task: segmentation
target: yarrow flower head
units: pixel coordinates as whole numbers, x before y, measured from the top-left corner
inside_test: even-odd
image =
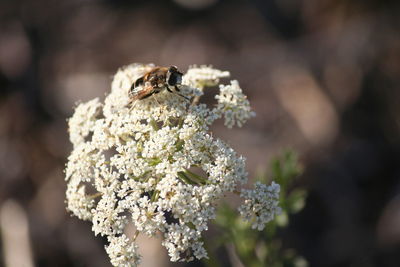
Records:
[[[208,128],[215,120],[224,117],[225,125],[230,128],[235,125],[241,126],[254,115],[250,108],[249,102],[236,81],[232,81],[227,85],[220,84],[220,79],[228,77],[230,72],[216,70],[208,66],[191,67],[183,77],[180,92],[185,98],[164,90],[153,96],[132,103],[130,93],[131,85],[146,72],[152,69],[153,65],[132,64],[119,70],[114,77],[111,91],[102,103],[97,98],[86,103],[79,104],[69,122],[70,141],[73,145],[73,151],[69,157],[65,172],[67,184],[67,208],[80,219],[92,221],[92,229],[96,235],[106,236],[109,243],[106,250],[114,266],[138,266],[140,259],[135,241],[139,233],[152,237],[158,235],[163,237],[162,245],[166,248],[172,261],[183,261],[206,258],[207,254],[202,239],[202,232],[208,229],[208,222],[214,218],[217,203],[227,192],[238,192],[241,185],[247,183],[247,173],[245,169],[245,159],[237,154],[231,147],[221,140],[212,136]],[[261,225],[271,219],[276,213],[277,202],[275,198],[280,189],[275,184],[273,190],[257,189],[255,194],[242,190],[243,197],[251,199],[240,210],[246,218],[261,216],[256,222],[256,228],[261,229]],[[206,87],[219,85],[220,93],[216,97],[218,104],[212,108],[198,102]],[[137,231],[133,234],[127,232],[128,225],[132,225]]]

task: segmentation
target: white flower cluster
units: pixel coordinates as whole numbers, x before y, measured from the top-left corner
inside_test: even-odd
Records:
[[[233,80],[230,85],[220,85],[220,94],[215,96],[218,102],[217,110],[221,110],[223,112],[225,119],[225,124],[229,129],[236,124],[240,127],[251,117],[255,116],[255,113],[251,111],[250,104],[246,97],[243,93],[239,85],[238,81]]]
[[[226,78],[230,76],[230,73],[227,71],[221,71],[213,68],[209,66],[202,66],[198,67],[194,65],[189,68],[189,69],[183,78],[184,83],[193,87],[197,88],[202,91],[204,87],[208,87],[218,85],[221,78]]]
[[[140,257],[137,252],[138,246],[127,237],[124,235],[119,236],[109,236],[108,240],[110,245],[106,246],[106,251],[110,257],[111,263],[115,266],[126,267],[135,266],[140,263]]]
[[[279,196],[280,188],[279,184],[273,183],[269,186],[268,186],[259,182],[256,182],[253,190],[248,190],[242,189],[241,193],[241,197],[245,199],[244,203],[239,207],[239,211],[242,217],[246,220],[252,222],[252,228],[260,231],[264,229],[266,223],[270,221],[277,215],[282,211],[278,206],[279,202]]]
[[[167,249],[172,261],[183,261],[207,257],[201,237],[201,232],[208,229],[207,222],[215,217],[215,208],[218,200],[228,192],[239,191],[238,186],[247,182],[247,173],[245,169],[245,159],[237,155],[235,151],[222,141],[213,137],[209,132],[209,124],[224,115],[226,125],[230,127],[236,124],[240,126],[254,114],[249,108],[249,104],[237,81],[232,81],[230,85],[220,85],[220,93],[217,106],[212,109],[203,104],[198,104],[194,100],[202,94],[204,87],[218,85],[221,78],[227,77],[230,73],[203,66],[190,68],[183,78],[181,93],[192,99],[192,103],[188,100],[166,90],[148,98],[131,103],[129,91],[134,81],[154,66],[135,64],[119,69],[113,80],[111,93],[107,95],[104,104],[97,99],[78,105],[69,121],[70,139],[74,148],[68,159],[66,170],[67,192],[67,208],[80,219],[92,221],[94,234],[107,237],[109,243],[106,250],[114,266],[138,266],[140,259],[135,242],[137,234],[144,234],[148,236],[163,235],[162,245]],[[261,215],[269,218],[275,214],[272,203],[268,203],[268,209],[272,212],[269,216],[263,208]],[[133,238],[127,232],[128,225],[132,225],[137,231]]]

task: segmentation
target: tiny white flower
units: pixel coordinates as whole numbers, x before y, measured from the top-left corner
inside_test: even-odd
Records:
[[[71,211],[74,215],[83,220],[91,220],[93,216],[92,215],[91,211],[95,204],[95,200],[92,198],[87,196],[85,192],[85,186],[83,185],[77,188],[74,186],[68,186],[67,191],[67,198],[69,199],[67,209]]]
[[[255,112],[251,111],[250,104],[239,85],[238,81],[233,80],[230,85],[220,85],[220,94],[215,96],[218,102],[217,110],[224,115],[225,120],[225,124],[228,128],[232,128],[236,124],[240,127],[250,118],[255,116]]]
[[[265,225],[275,217],[278,214],[282,211],[278,205],[279,203],[279,196],[280,188],[279,184],[272,182],[272,184],[268,186],[259,182],[256,182],[253,190],[241,190],[241,196],[245,199],[243,204],[239,207],[239,211],[242,217],[246,220],[252,222],[252,228],[260,231],[264,229]]]
[[[102,104],[100,103],[98,97],[88,102],[79,104],[76,108],[74,115],[69,119],[68,124],[69,124],[70,140],[73,145],[76,146],[84,142],[87,137],[89,136],[90,132],[93,132],[97,118],[101,111]]]
[[[129,238],[123,235],[117,237],[115,236],[108,237],[109,245],[105,247],[106,251],[110,258],[111,263],[113,266],[124,267],[135,267],[139,265],[142,257],[138,253],[138,246],[133,242],[129,240]]]

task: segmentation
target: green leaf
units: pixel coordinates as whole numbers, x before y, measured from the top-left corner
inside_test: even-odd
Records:
[[[280,155],[276,157],[271,160],[271,166],[272,174],[274,179],[281,187],[281,192],[284,197],[286,195],[286,191],[289,185],[291,185],[293,181],[297,176],[301,174],[302,168],[298,162],[298,157],[296,153],[290,150],[286,150]]]
[[[158,158],[151,158],[147,160],[150,166],[155,166],[162,162],[162,160]]]
[[[277,216],[276,216],[275,220],[277,225],[281,227],[286,227],[288,225],[289,221],[288,215],[286,211],[284,209],[281,214]]]
[[[300,211],[304,208],[306,200],[307,195],[307,191],[303,189],[296,189],[292,191],[287,198],[287,203],[288,211],[291,213],[296,213]]]
[[[208,182],[207,178],[205,178],[192,172],[188,170],[185,170],[185,172],[186,176],[190,178],[193,181],[199,184],[203,184],[202,185],[209,183]]]
[[[184,142],[186,141],[182,140],[178,140],[175,145],[176,149],[176,152],[178,152],[182,150],[183,148]]]
[[[152,118],[151,117],[150,124],[152,127],[154,131],[158,131],[159,129],[159,128],[156,121]]]
[[[194,184],[196,184],[193,181],[188,178],[184,172],[181,171],[177,173],[178,177],[179,178],[185,183],[193,185]]]

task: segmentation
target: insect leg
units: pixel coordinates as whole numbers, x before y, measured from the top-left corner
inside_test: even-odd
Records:
[[[175,85],[175,88],[176,92],[173,92],[176,94],[184,98],[189,101],[190,99],[189,98],[185,96],[180,93],[178,92],[180,92],[179,88]]]
[[[137,100],[132,100],[128,103],[132,105],[131,106],[129,110],[131,112],[135,106],[137,102]]]
[[[154,99],[157,103],[157,104],[161,106],[156,96],[154,95],[156,94],[152,94],[152,95]]]

